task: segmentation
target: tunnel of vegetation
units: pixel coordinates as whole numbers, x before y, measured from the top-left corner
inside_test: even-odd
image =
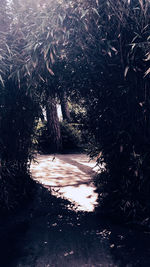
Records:
[[[14,209],[23,198],[28,198],[32,183],[29,170],[31,160],[35,150],[39,149],[46,153],[62,151],[64,149],[72,149],[76,143],[86,143],[91,157],[96,157],[98,164],[105,164],[105,169],[96,177],[95,182],[99,196],[99,204],[98,211],[112,216],[116,215],[127,220],[138,220],[142,221],[150,216],[150,107],[149,79],[150,71],[149,65],[150,59],[150,0],[126,0],[62,1],[42,1],[2,0],[0,14],[0,158],[1,162],[0,171],[0,210],[7,210]],[[60,123],[57,113],[57,104],[60,104],[64,121]],[[66,147],[68,141],[69,137],[73,145]],[[78,124],[79,129],[75,128],[74,124]],[[78,133],[82,130],[82,136]]]

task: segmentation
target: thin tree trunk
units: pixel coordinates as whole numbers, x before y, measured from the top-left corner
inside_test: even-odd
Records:
[[[47,102],[46,110],[47,122],[48,129],[50,140],[51,147],[50,148],[51,152],[57,152],[61,150],[62,144],[61,138],[60,125],[57,112],[57,108],[56,101],[55,97],[51,96],[49,96]]]
[[[64,120],[68,121],[66,122],[71,122],[70,112],[69,109],[67,99],[66,93],[64,91],[61,96],[61,100],[60,98],[61,102],[61,107],[63,119]]]

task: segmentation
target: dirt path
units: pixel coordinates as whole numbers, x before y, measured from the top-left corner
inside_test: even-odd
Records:
[[[90,195],[94,193],[94,188],[90,178],[93,173],[94,162],[89,163],[84,155],[58,155],[54,158],[47,156],[38,156],[39,164],[32,164],[32,172],[38,183],[35,182],[33,198],[32,202],[15,216],[10,216],[0,221],[0,266],[5,267],[133,267],[146,267],[150,266],[150,232],[144,232],[133,229],[126,228],[119,225],[114,225],[108,220],[104,220],[93,212],[78,211],[81,209],[88,209],[94,206],[96,199]],[[88,195],[84,191],[83,198],[91,201],[89,202],[80,202],[79,198],[74,198],[78,209],[73,209],[70,201],[57,196],[60,194],[50,194],[49,189],[52,187],[56,189],[60,188],[62,195],[70,199],[66,194],[66,190],[70,187],[77,190],[75,195],[79,195],[85,185],[87,192],[91,188]],[[42,186],[39,182],[43,183]]]
[[[64,197],[68,199],[75,204],[78,210],[89,211],[93,211],[96,203],[97,198],[97,194],[94,192],[95,188],[92,181],[92,176],[96,174],[97,169],[95,161],[91,161],[87,155],[83,154],[58,154],[54,156],[52,155],[37,155],[37,162],[32,163],[31,169],[32,173],[34,179],[38,181],[44,185],[50,187],[56,191]]]

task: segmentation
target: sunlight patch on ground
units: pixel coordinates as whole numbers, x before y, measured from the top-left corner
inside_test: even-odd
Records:
[[[77,208],[77,210],[88,211],[93,211],[94,209],[95,203],[96,205],[97,196],[94,191],[94,187],[86,185],[79,185],[78,187],[74,187],[72,186],[61,188],[59,192],[63,194],[64,197],[70,200],[74,203]]]
[[[82,154],[76,154],[62,155],[59,154],[54,156],[52,155],[37,155],[37,162],[33,162],[31,166],[31,170],[32,174],[34,180],[36,180],[42,184],[58,191],[58,193],[69,200],[74,203],[78,210],[93,211],[96,203],[97,198],[97,194],[94,192],[95,188],[92,182],[92,177],[95,173],[95,161],[89,161],[88,155]]]

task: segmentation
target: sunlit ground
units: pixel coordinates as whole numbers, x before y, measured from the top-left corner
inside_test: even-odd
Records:
[[[37,155],[37,162],[33,162],[31,166],[31,170],[33,178],[42,184],[47,187],[47,186],[52,189],[51,193],[59,194],[68,199],[75,204],[75,207],[79,210],[89,211],[93,211],[94,207],[97,202],[97,195],[95,192],[95,188],[92,182],[92,176],[96,173],[97,169],[95,161],[89,161],[88,155],[82,154],[71,154],[63,155],[58,154],[56,155]]]

